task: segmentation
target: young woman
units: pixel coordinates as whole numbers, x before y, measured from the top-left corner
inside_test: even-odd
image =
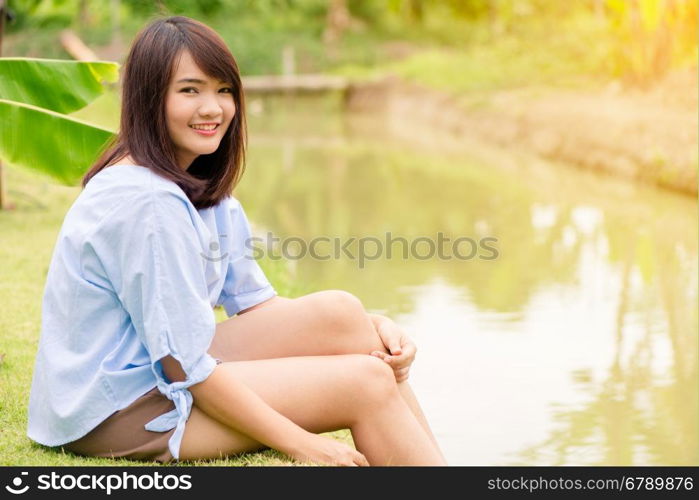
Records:
[[[40,444],[62,447],[82,455],[161,461],[214,458],[271,447],[302,461],[336,465],[442,464],[446,463],[406,378],[417,349],[404,332],[387,317],[367,313],[357,298],[343,291],[322,291],[294,299],[279,297],[245,247],[251,231],[242,206],[230,193],[242,174],[246,141],[243,93],[237,65],[221,38],[205,25],[182,16],[154,21],[136,37],[124,67],[120,134],[85,176],[82,191],[65,217],[50,265],[43,301],[41,336],[30,397],[28,435]],[[349,427],[357,450],[318,433]],[[221,304],[232,318],[216,325],[212,306]]]

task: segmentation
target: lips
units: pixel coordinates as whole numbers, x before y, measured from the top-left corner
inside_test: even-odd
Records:
[[[215,135],[220,125],[221,124],[215,123],[204,123],[200,124],[194,124],[189,126],[193,131],[201,135],[208,136]],[[205,128],[194,128],[196,127],[207,127]]]

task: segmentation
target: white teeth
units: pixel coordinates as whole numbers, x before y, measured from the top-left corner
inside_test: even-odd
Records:
[[[190,125],[190,127],[196,129],[201,130],[205,130],[210,131],[215,129],[218,125]]]

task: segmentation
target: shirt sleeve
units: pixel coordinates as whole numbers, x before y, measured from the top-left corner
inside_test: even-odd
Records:
[[[191,210],[186,201],[169,191],[152,189],[144,191],[112,213],[106,234],[114,261],[110,267],[113,271],[112,281],[119,298],[130,317],[137,336],[146,348],[159,391],[175,403],[175,410],[158,417],[145,425],[147,430],[162,432],[177,428],[169,442],[169,450],[177,460],[186,421],[190,415],[193,399],[188,388],[206,379],[216,367],[215,359],[207,353],[215,332],[216,321],[208,296],[202,253],[202,245]],[[165,377],[160,359],[169,355],[179,362],[186,376],[185,381],[171,382]]]
[[[276,292],[268,280],[254,257],[252,235],[249,222],[240,202],[231,196],[228,200],[230,217],[228,245],[228,250],[230,257],[222,290],[217,303],[223,306],[230,317],[241,311],[276,296]]]

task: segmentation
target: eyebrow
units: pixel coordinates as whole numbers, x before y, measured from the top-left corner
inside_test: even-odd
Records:
[[[193,83],[204,84],[206,83],[202,80],[194,78],[185,78],[177,81],[176,83],[182,83],[184,82],[189,83]]]
[[[189,83],[206,84],[206,82],[200,79],[194,78],[184,78],[179,80],[175,83]],[[217,82],[224,85],[228,83],[221,81]]]

